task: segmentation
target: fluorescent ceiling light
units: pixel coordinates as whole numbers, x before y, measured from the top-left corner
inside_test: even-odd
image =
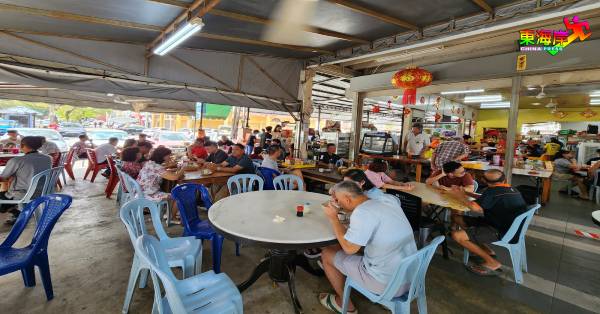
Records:
[[[590,97],[600,97],[600,90],[598,90],[590,92]]]
[[[472,90],[451,91],[447,91],[441,92],[441,95],[445,95],[460,94],[476,93],[480,93],[486,91],[483,89],[474,89]]]
[[[600,105],[600,99],[591,99],[590,102],[591,105]]]
[[[169,52],[202,28],[204,24],[201,19],[193,19],[172,33],[159,45],[153,50],[153,53],[162,56]]]
[[[464,102],[467,103],[471,103],[492,102],[497,102],[502,100],[502,95],[498,94],[496,95],[491,95],[471,96],[467,96],[464,98]]]
[[[506,101],[507,102],[500,102],[488,103],[484,103],[480,104],[480,108],[482,109],[501,108],[510,108],[510,102]]]

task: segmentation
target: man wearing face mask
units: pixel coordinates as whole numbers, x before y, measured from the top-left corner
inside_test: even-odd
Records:
[[[332,199],[323,209],[333,229],[339,244],[325,248],[321,255],[323,268],[328,279],[335,290],[335,294],[323,293],[319,295],[320,303],[325,307],[335,312],[341,312],[343,290],[346,276],[374,293],[381,294],[391,279],[403,259],[417,251],[412,229],[402,210],[398,210],[397,206],[367,197],[356,183],[351,181],[342,181],[334,186],[330,191]],[[334,204],[338,205],[347,214],[351,214],[349,228],[345,228],[338,219],[338,210]],[[399,289],[396,295],[401,297],[407,290],[410,285],[405,285]],[[351,301],[348,308],[348,313],[357,313]],[[364,256],[356,254],[364,246]]]

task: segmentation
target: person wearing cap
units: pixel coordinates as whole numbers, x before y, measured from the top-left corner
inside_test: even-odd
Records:
[[[0,144],[1,144],[3,148],[8,148],[19,147],[21,142],[21,139],[19,135],[17,130],[8,130],[6,134],[7,138],[0,140]]]
[[[0,181],[10,181],[8,191],[4,192],[0,192],[0,200],[10,200],[23,198],[29,188],[32,178],[37,174],[43,171],[50,169],[52,161],[50,156],[38,153],[38,149],[42,146],[42,141],[41,137],[35,136],[27,136],[22,138],[21,143],[21,150],[25,155],[12,158],[7,163],[0,177]],[[15,204],[2,204],[0,207],[0,213],[11,212],[13,217],[7,220],[7,224],[14,224],[20,212]]]

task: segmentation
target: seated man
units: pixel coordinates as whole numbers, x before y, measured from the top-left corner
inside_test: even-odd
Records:
[[[97,164],[106,164],[106,169],[101,175],[108,178],[110,175],[110,169],[107,162],[107,156],[109,156],[117,154],[117,149],[116,147],[119,141],[119,139],[115,137],[110,137],[108,143],[100,144],[95,150],[96,156],[96,160]]]
[[[461,163],[455,161],[451,161],[443,164],[442,170],[438,170],[432,173],[432,175],[426,180],[426,184],[435,186],[445,190],[450,190],[454,186],[461,187],[465,192],[474,193],[474,181],[471,175],[467,173]]]
[[[7,163],[5,168],[0,176],[0,181],[11,181],[7,192],[0,192],[0,198],[5,200],[20,199],[26,194],[32,179],[37,174],[51,168],[51,158],[47,155],[41,154],[37,151],[42,145],[41,138],[36,136],[27,136],[22,138],[21,143],[21,150],[25,155],[12,158]],[[7,224],[14,224],[20,212],[14,204],[2,204],[0,207],[0,212],[4,213],[10,211],[13,215],[12,219],[7,220]]]
[[[327,144],[326,152],[320,154],[318,161],[318,164],[322,166],[328,166],[329,164],[333,164],[335,165],[338,161],[343,159],[338,155],[336,153],[336,145],[332,143],[328,143],[330,144]]]
[[[498,275],[502,264],[494,258],[495,254],[487,245],[502,238],[511,226],[515,218],[527,210],[527,206],[520,192],[506,183],[504,173],[496,169],[486,170],[483,178],[489,186],[476,201],[469,201],[468,196],[460,189],[454,189],[453,193],[464,201],[472,211],[482,213],[484,217],[472,217],[453,215],[453,221],[461,228],[453,230],[451,234],[453,239],[470,252],[482,258],[483,262],[479,264],[472,264],[468,266],[469,270],[476,274],[484,276]]]
[[[324,248],[322,254],[322,262],[325,273],[329,281],[335,290],[335,294],[323,293],[319,295],[320,303],[325,307],[337,313],[341,312],[342,298],[346,275],[363,287],[375,293],[382,293],[403,259],[417,251],[412,229],[404,213],[397,206],[368,198],[357,184],[351,181],[342,181],[334,186],[331,190],[332,201],[327,205],[323,209],[340,244]],[[338,220],[338,205],[345,213],[351,213],[348,230]],[[397,292],[397,296],[403,295],[407,290],[409,286],[402,286]],[[356,307],[350,302],[348,307],[349,313],[356,313]],[[356,254],[364,246],[364,256]]]
[[[267,151],[267,156],[265,156],[261,163],[261,167],[268,168],[273,170],[280,171],[278,167],[277,160],[279,160],[279,156],[281,155],[281,149],[279,146],[275,145],[270,145]]]
[[[233,153],[224,161],[219,164],[211,163],[206,164],[206,168],[219,172],[227,172],[237,174],[256,174],[252,160],[244,152],[245,149],[243,145],[239,144],[234,144],[231,148]],[[226,185],[218,185],[214,184],[210,186],[213,194],[213,200],[216,201],[228,196],[228,189]]]
[[[86,149],[91,148],[94,146],[90,143],[88,143],[89,139],[87,135],[83,134],[82,134],[80,135],[79,136],[79,141],[74,143],[71,148],[74,152],[74,156],[80,159],[84,159],[87,158],[87,153]]]
[[[574,154],[570,151],[564,150],[560,150],[554,157],[554,172],[552,176],[554,178],[562,180],[570,180],[579,187],[579,198],[588,200],[588,189],[584,178],[576,174],[576,172],[581,171],[587,171],[589,167],[585,166],[578,166]]]
[[[17,147],[20,145],[21,139],[18,134],[17,130],[9,130],[6,132],[7,138],[0,140],[0,145],[4,148],[12,148]]]
[[[58,158],[60,158],[60,150],[56,144],[56,143],[47,140],[44,136],[40,136],[42,142],[42,146],[39,150],[40,153],[48,155],[52,158],[53,164],[54,167],[55,163],[58,167]]]
[[[190,160],[203,160],[208,157],[208,153],[205,148],[204,145],[204,140],[199,138],[197,138],[187,149],[187,155]]]
[[[206,142],[205,142],[204,146],[208,154],[208,155],[205,160],[206,163],[220,164],[225,161],[228,157],[227,152],[226,154],[223,150],[219,149],[216,142],[208,141]]]

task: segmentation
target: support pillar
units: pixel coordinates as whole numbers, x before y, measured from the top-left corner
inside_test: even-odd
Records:
[[[296,122],[298,124],[297,131],[297,145],[296,150],[299,158],[306,159],[308,156],[307,152],[308,132],[310,122],[310,118],[313,112],[312,91],[314,77],[316,73],[314,69],[307,69],[302,71],[301,84],[300,88],[301,90],[302,103],[300,113],[300,120]]]
[[[353,92],[352,95],[353,102],[352,106],[352,110],[351,141],[349,151],[349,159],[357,163],[359,158],[362,125],[364,102],[364,93]]]
[[[509,119],[508,123],[506,144],[505,151],[504,173],[505,173],[507,182],[510,184],[512,180],[512,175],[514,152],[515,139],[517,132],[517,122],[518,116],[519,102],[521,83],[522,77],[519,75],[517,75],[512,78],[512,89],[510,106],[509,113]]]

